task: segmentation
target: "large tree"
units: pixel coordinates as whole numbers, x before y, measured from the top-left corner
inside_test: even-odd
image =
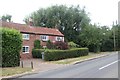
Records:
[[[2,22],[3,21],[6,21],[11,22],[11,20],[12,16],[8,14],[4,15],[1,17]]]
[[[28,24],[29,18],[32,18],[33,22],[34,25],[40,27],[57,28],[65,35],[65,37],[68,41],[72,41],[76,43],[82,47],[88,47],[90,51],[94,51],[95,52],[99,50],[106,51],[114,50],[113,49],[113,29],[110,29],[106,26],[102,26],[94,25],[90,24],[90,19],[88,14],[85,10],[85,8],[82,8],[82,9],[78,6],[75,7],[75,6],[68,7],[64,5],[56,5],[43,9],[45,8],[42,8],[32,13],[32,14],[23,20]],[[116,35],[116,39],[116,40],[120,40],[117,37],[119,35]],[[116,45],[119,46],[119,45],[120,44]]]
[[[89,24],[90,20],[90,17],[89,19],[87,12],[86,14],[85,8],[81,9],[79,6],[73,7],[75,6],[68,7],[64,5],[59,5],[61,6],[56,5],[54,6],[52,6],[45,9],[42,8],[32,13],[31,16],[30,16],[26,18],[25,17],[25,22],[28,22],[29,18],[32,18],[33,20],[34,25],[37,26],[46,27],[53,28],[57,28],[64,34],[66,39],[69,41],[75,41],[73,42],[78,43],[78,41],[80,41],[78,37],[80,33],[80,32],[83,28]]]

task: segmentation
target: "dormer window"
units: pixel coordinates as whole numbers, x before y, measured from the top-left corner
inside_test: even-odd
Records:
[[[25,40],[29,40],[29,34],[22,34],[23,39]]]
[[[49,40],[49,36],[45,35],[41,35],[40,37],[42,41],[48,41]]]

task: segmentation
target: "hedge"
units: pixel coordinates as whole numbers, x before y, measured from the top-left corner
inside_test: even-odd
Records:
[[[32,54],[33,58],[42,58],[42,56],[41,52],[45,51],[41,49],[32,49]]]
[[[19,31],[12,29],[4,28],[0,28],[0,32],[2,32],[2,67],[12,67],[19,66],[20,62],[20,52],[22,45],[22,37]]]
[[[88,48],[74,48],[74,49],[69,49],[69,50],[46,50],[44,51],[44,58],[46,61],[55,61],[56,60],[66,59],[66,58],[74,58],[74,57],[85,56],[85,55],[88,55],[88,52],[89,52]],[[38,55],[41,56],[41,53],[42,51],[40,49],[34,49],[34,52],[33,54],[35,59],[35,54],[36,54],[37,57]],[[37,52],[35,53],[35,52]],[[37,54],[36,53],[37,53]]]

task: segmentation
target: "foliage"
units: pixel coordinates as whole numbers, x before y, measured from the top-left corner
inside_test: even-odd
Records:
[[[5,28],[0,28],[0,33],[2,30],[2,67],[12,67],[19,66],[20,62],[20,52],[22,45],[22,37],[20,33],[20,32],[17,31],[17,30]]]
[[[82,56],[88,55],[88,48],[73,48],[75,49],[65,50],[46,50],[44,56],[45,60],[48,61],[61,60],[61,59],[72,58]]]
[[[35,40],[34,43],[34,48],[36,49],[40,49],[41,48],[40,41],[41,40]]]
[[[102,33],[101,35],[100,27],[99,29],[96,25],[92,26],[94,25],[88,25],[90,26],[86,26],[83,30],[82,32],[81,30],[81,34],[79,36],[81,40],[81,46],[87,46],[89,49],[89,51],[96,52],[98,52],[100,49],[100,45],[102,44],[100,44]]]
[[[42,54],[41,53],[45,50],[41,49],[32,49],[32,54],[33,58],[42,58]]]
[[[59,49],[63,50],[68,49],[68,44],[67,43],[62,41],[58,41],[54,42],[54,43],[49,40],[48,39],[46,46],[47,44],[47,48],[50,49]]]
[[[80,46],[78,45],[77,44],[73,42],[69,42],[68,45],[70,48],[75,48]]]
[[[116,24],[115,26],[114,24],[111,30],[112,32],[111,38],[113,42],[115,37],[115,49],[113,50],[120,50],[120,25]]]
[[[68,44],[65,42],[61,41],[57,41],[52,45],[55,45],[56,49],[59,49],[64,50],[68,49]]]
[[[48,40],[46,45],[48,49],[56,49],[56,46],[49,40]]]
[[[53,28],[58,28],[65,36],[67,40],[68,38],[68,41],[74,41],[75,43],[79,43],[80,39],[78,37],[80,32],[83,28],[84,27],[89,24],[90,20],[87,13],[86,14],[85,8],[82,9],[78,6],[72,6],[68,7],[64,5],[54,5],[56,6],[52,6],[47,8],[46,9],[42,8],[32,13],[31,16],[30,16],[26,18],[25,17],[25,22],[26,22],[30,19],[28,18],[32,18],[33,19],[33,23],[35,26],[39,26]]]
[[[102,36],[101,37],[101,42],[100,42],[101,44],[100,49],[101,47],[101,51],[112,51],[113,49],[113,45],[112,32],[108,27],[104,26],[102,26],[101,29]]]
[[[114,47],[114,31],[115,33],[115,38],[116,50],[119,50],[120,48],[120,30],[120,26],[118,25],[117,24],[112,26],[112,29],[111,29],[107,26],[102,26],[94,24],[95,25],[90,24],[90,19],[88,14],[85,10],[85,8],[82,8],[82,9],[78,6],[72,6],[68,7],[64,5],[57,5],[46,8],[47,9],[42,8],[34,12],[28,17],[24,20],[26,20],[26,23],[31,17],[33,20],[33,22],[35,26],[39,26],[46,27],[46,26],[50,28],[58,28],[65,36],[65,40],[69,42],[72,41],[77,44],[81,47],[87,47],[90,49],[88,50],[93,52],[104,51],[112,51]]]
[[[2,22],[3,21],[6,21],[11,22],[11,20],[12,16],[8,14],[4,15],[1,17]]]

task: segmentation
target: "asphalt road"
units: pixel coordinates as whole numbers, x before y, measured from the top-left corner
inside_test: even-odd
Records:
[[[35,74],[27,75],[20,77],[18,78],[118,78],[118,61],[119,63],[118,56],[118,51],[117,53],[109,54],[111,55],[100,58],[88,61],[82,62],[83,63],[79,63],[72,65],[71,65],[57,69],[47,71],[43,72],[39,72]]]

